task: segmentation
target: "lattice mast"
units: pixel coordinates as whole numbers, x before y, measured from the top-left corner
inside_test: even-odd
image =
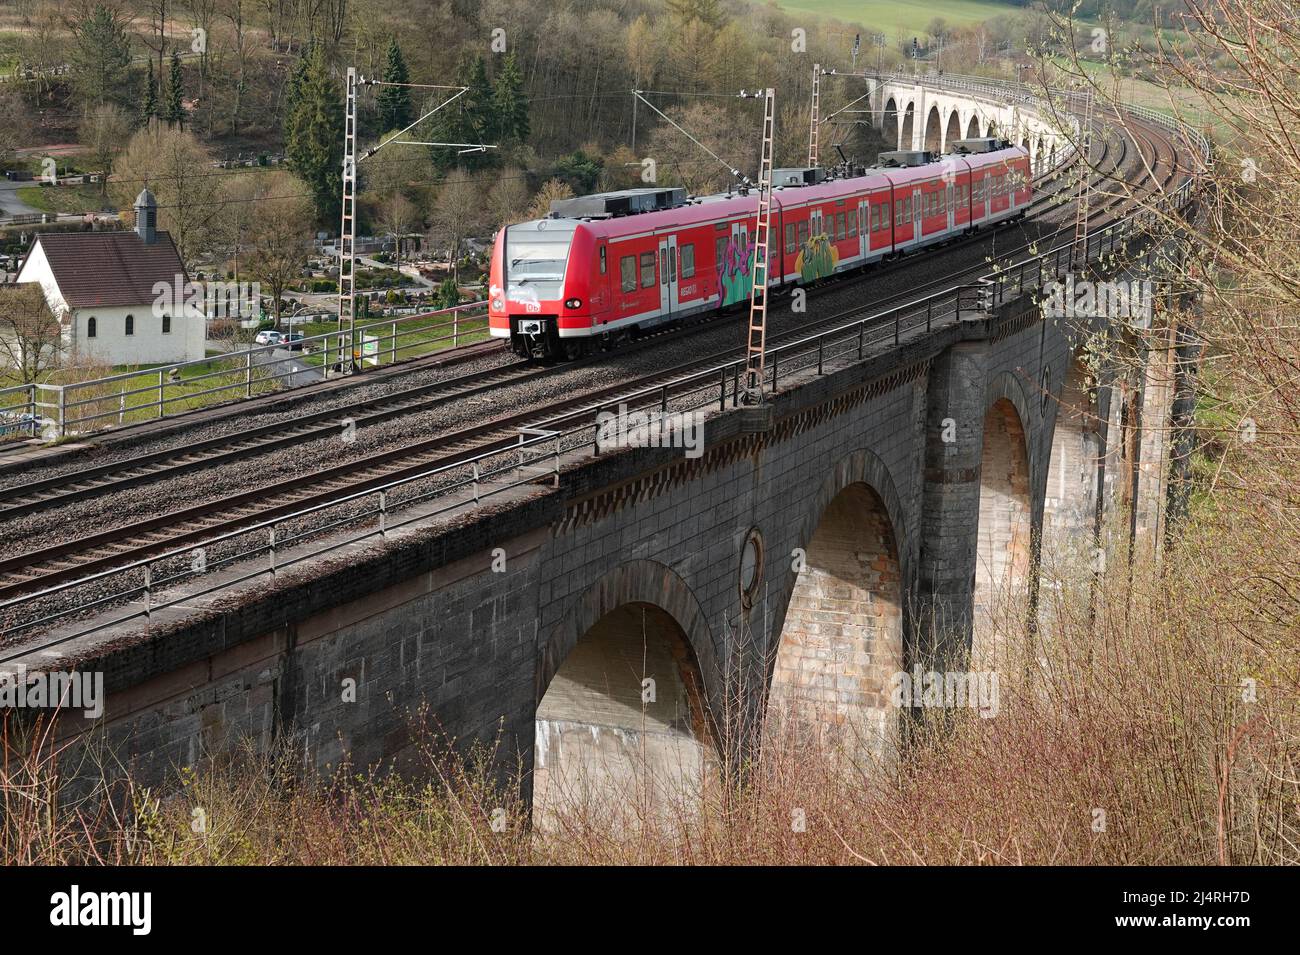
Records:
[[[479,143],[452,143],[401,139],[408,133],[467,92],[469,87],[430,84],[396,83],[359,77],[354,66],[347,69],[343,170],[342,217],[339,250],[339,367],[346,374],[358,369],[357,361],[360,357],[355,348],[355,232],[356,166],[389,144],[456,148],[459,154],[496,149],[495,145]],[[356,111],[358,85],[402,87],[456,92],[407,126],[358,156],[356,144]]]
[[[748,333],[747,364],[745,379],[745,398],[747,403],[761,403],[763,395],[763,379],[765,360],[765,342],[768,289],[768,261],[770,246],[770,228],[774,140],[774,89],[768,88],[761,94],[764,98],[763,138],[758,188],[758,207],[755,234],[755,250]]]
[[[344,147],[342,166],[342,215],[339,245],[339,311],[338,366],[344,373],[350,373],[354,368],[353,342],[355,317],[355,238],[356,222],[355,209],[356,187],[356,108],[358,77],[354,66],[347,69]]]
[[[808,159],[807,165],[814,168],[818,165],[819,151],[819,135],[820,117],[819,113],[820,101],[820,85],[821,69],[819,64],[814,64],[813,71],[811,116]]]

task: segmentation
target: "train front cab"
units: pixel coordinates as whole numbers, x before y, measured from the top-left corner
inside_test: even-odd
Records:
[[[579,343],[592,327],[592,310],[600,304],[599,282],[593,282],[595,246],[576,219],[548,218],[506,226],[498,233],[491,262],[489,288],[489,327],[492,337],[509,338],[512,350],[521,357],[553,358],[577,352]]]

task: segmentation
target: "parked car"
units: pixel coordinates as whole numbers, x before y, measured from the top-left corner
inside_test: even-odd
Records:
[[[272,330],[265,330],[258,333],[255,338],[256,345],[277,345],[281,344],[284,338],[283,333]]]
[[[20,435],[33,436],[40,436],[49,428],[54,425],[53,421],[47,417],[26,413],[14,414],[0,414],[0,437],[8,437]]]
[[[305,346],[304,341],[306,336],[300,332],[291,332],[282,337],[280,344],[288,350],[293,351],[303,350]]]

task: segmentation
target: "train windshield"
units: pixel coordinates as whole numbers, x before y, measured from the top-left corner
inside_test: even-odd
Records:
[[[559,283],[563,281],[570,245],[571,234],[561,234],[550,237],[535,232],[518,237],[508,232],[507,251],[507,274],[509,283],[512,287],[534,283]]]

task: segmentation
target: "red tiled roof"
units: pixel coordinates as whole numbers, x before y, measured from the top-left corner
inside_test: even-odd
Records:
[[[148,245],[134,232],[45,233],[37,237],[49,263],[60,292],[70,308],[147,305],[157,298],[154,288],[155,282],[166,282],[171,288],[178,273],[188,280],[183,264],[172,240],[167,232],[155,232],[155,242]]]

